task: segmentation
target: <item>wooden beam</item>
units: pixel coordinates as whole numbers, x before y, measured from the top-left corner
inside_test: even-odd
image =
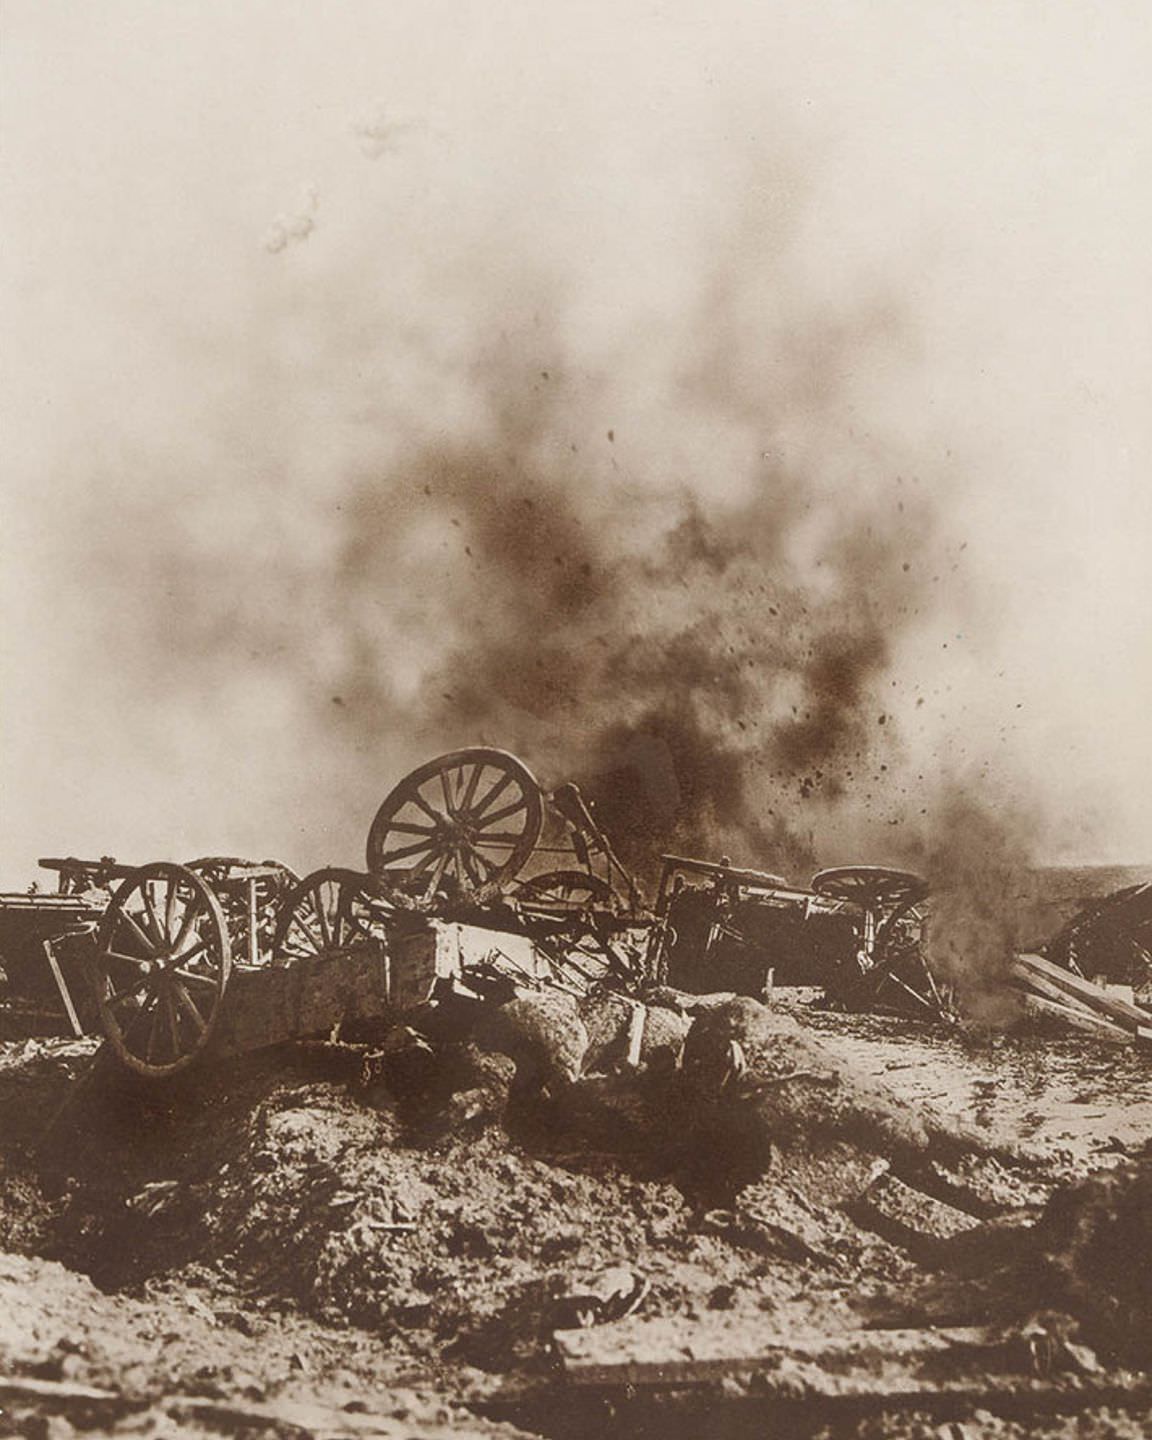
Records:
[[[1025,1014],[1034,1019],[1054,1021],[1066,1027],[1112,1043],[1130,1045],[1137,1038],[1132,1031],[1082,1007],[1075,1008],[1037,994],[1021,993],[1020,998]]]
[[[1152,1013],[1109,994],[1093,983],[1075,975],[1043,957],[1030,954],[1022,954],[1014,957],[1010,969],[1013,979],[1027,983],[1042,981],[1055,987],[1068,997],[1103,1015],[1134,1033],[1139,1026],[1148,1024]]]
[[[75,1036],[79,1038],[83,1036],[84,1032],[76,1011],[73,1001],[50,939],[45,939],[42,943],[46,958]]]
[[[554,1343],[568,1383],[580,1386],[659,1386],[673,1388],[710,1383],[729,1376],[756,1373],[769,1381],[776,1374],[788,1388],[799,1380],[814,1393],[843,1393],[845,1385],[851,1388],[854,1368],[861,1383],[877,1388],[877,1360],[885,1364],[884,1387],[902,1378],[890,1368],[945,1355],[972,1357],[1003,1348],[1001,1332],[977,1327],[916,1330],[848,1331],[836,1334],[771,1332],[732,1317],[690,1320],[680,1316],[657,1320],[629,1320],[588,1329],[555,1332]]]

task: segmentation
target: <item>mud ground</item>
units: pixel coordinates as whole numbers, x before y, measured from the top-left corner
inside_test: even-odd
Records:
[[[609,1272],[645,1280],[645,1318],[731,1316],[750,1326],[823,1330],[941,1318],[957,1280],[922,1253],[874,1232],[851,1207],[868,1153],[838,1139],[782,1154],[729,1210],[706,1209],[646,1141],[651,1116],[610,1081],[551,1107],[509,1100],[507,1063],[469,1051],[453,1058],[455,1080],[429,1105],[412,1107],[404,1069],[382,1073],[352,1047],[284,1047],[158,1086],[137,1083],[95,1061],[90,1042],[32,1041],[0,1045],[0,1376],[48,1383],[50,1395],[0,1394],[0,1433],[32,1436],[113,1435],[773,1434],[826,1437],[1129,1436],[1152,1434],[1152,1411],[1075,1407],[1065,1414],[1009,1417],[976,1407],[953,1417],[898,1407],[845,1418],[795,1412],[782,1430],[721,1400],[687,1414],[634,1404],[590,1406],[560,1381],[549,1337]],[[1049,1193],[1140,1152],[1152,1121],[1152,1056],[1088,1041],[947,1033],[905,1020],[804,1011],[804,1021],[853,1074],[879,1084],[912,1113],[926,1106],[1005,1146],[1024,1140],[1039,1161],[1014,1199],[1021,1226],[1033,1222]],[[118,1401],[69,1399],[76,1386],[116,1392]]]

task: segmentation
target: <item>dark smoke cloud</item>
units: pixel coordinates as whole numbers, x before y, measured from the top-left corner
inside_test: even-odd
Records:
[[[511,329],[499,350],[477,361],[478,420],[342,480],[326,508],[323,562],[276,574],[277,599],[216,606],[220,577],[184,565],[180,625],[208,662],[297,664],[296,692],[310,704],[317,748],[339,745],[348,757],[344,783],[361,803],[386,781],[365,763],[384,733],[399,736],[412,761],[461,743],[490,743],[520,752],[547,784],[579,780],[627,858],[644,870],[662,848],[732,855],[745,863],[801,872],[839,854],[844,835],[873,833],[889,852],[909,842],[893,828],[915,822],[919,801],[902,770],[892,694],[912,689],[896,662],[901,635],[924,615],[932,553],[943,545],[934,504],[903,478],[912,458],[873,440],[854,453],[836,377],[861,364],[880,341],[871,313],[860,326],[843,317],[790,327],[757,356],[733,332],[722,364],[677,368],[670,430],[717,437],[715,474],[704,444],[696,472],[676,467],[675,446],[603,405],[608,384],[567,377],[559,325]],[[299,611],[307,595],[302,633],[286,617]]]
[[[95,535],[104,567],[120,576],[117,638],[152,699],[190,728],[199,784],[218,787],[225,829],[238,798],[217,776],[239,768],[204,748],[216,695],[237,695],[274,717],[267,747],[252,759],[252,845],[298,864],[356,863],[372,811],[405,769],[446,748],[486,743],[519,752],[547,786],[576,779],[631,865],[647,874],[661,849],[717,856],[802,878],[819,865],[860,859],[890,864],[923,851],[934,801],[905,750],[917,698],[931,681],[908,664],[909,641],[952,622],[934,580],[956,566],[945,436],[927,446],[918,424],[905,436],[890,393],[913,356],[910,319],[879,285],[836,304],[804,288],[802,223],[771,214],[777,184],[704,245],[694,304],[646,323],[595,358],[581,337],[592,304],[573,279],[525,264],[511,285],[506,255],[479,247],[466,274],[451,265],[425,277],[438,305],[423,316],[373,295],[370,278],[334,265],[291,318],[309,357],[290,390],[275,358],[283,316],[252,315],[268,332],[242,413],[217,416],[212,448],[188,445],[201,472],[223,458],[223,469],[186,490],[176,526],[171,494],[149,493]],[[294,409],[356,435],[355,447],[315,443],[316,470],[294,474],[287,445],[315,441]],[[963,610],[962,576],[953,574],[946,606]],[[450,346],[432,322],[453,316]],[[242,490],[227,479],[241,464],[250,474]]]

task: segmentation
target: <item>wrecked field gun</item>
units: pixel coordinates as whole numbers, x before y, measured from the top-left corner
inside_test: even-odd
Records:
[[[137,868],[106,856],[97,860],[48,857],[38,863],[57,876],[55,893],[0,894],[0,964],[7,992],[0,1001],[0,1022],[33,1029],[62,1022],[77,1035],[101,1029],[94,963],[99,952],[102,925],[117,896],[130,893],[137,882],[144,882],[150,903],[141,920],[127,904],[128,924],[141,931],[153,947],[158,946],[163,924],[156,910],[158,891],[177,878],[180,882],[162,902],[165,917],[203,906],[206,914],[218,909],[228,933],[230,955],[241,955],[250,966],[262,964],[270,954],[275,911],[280,897],[298,879],[291,870],[277,862],[252,862],[233,857],[204,857],[179,866],[165,863]],[[187,939],[201,932],[204,921],[190,919]],[[124,946],[143,943],[135,938]]]
[[[807,888],[796,887],[780,876],[666,854],[655,907],[659,923],[656,967],[662,979],[676,989],[697,993],[728,991],[762,998],[776,986],[821,988],[829,1002],[854,1010],[894,1009],[948,1020],[956,1016],[956,999],[948,980],[936,973],[926,950],[928,885],[911,872],[872,866],[845,866],[820,871]]]
[[[340,1023],[401,1017],[450,994],[505,999],[520,990],[548,988],[578,995],[599,984],[635,985],[641,977],[650,922],[641,913],[638,889],[572,785],[546,795],[523,762],[503,751],[474,747],[438,757],[404,777],[380,806],[368,835],[365,871],[326,867],[299,880],[286,866],[221,857],[130,866],[113,861],[43,860],[58,876],[58,893],[0,896],[0,951],[10,999],[61,1005],[74,1032],[97,1031],[125,1067],[147,1076],[170,1076],[205,1056],[237,1054],[286,1041],[331,1033]]]

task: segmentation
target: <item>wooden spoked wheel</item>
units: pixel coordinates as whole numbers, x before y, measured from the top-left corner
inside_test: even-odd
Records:
[[[523,867],[536,845],[543,818],[542,792],[530,771],[515,757],[498,749],[476,748],[452,752],[431,761],[409,774],[387,797],[373,821],[367,844],[367,867],[373,875],[386,876],[410,889],[417,885],[430,898],[447,882],[464,893],[511,879]]]
[[[818,873],[812,880],[812,889],[818,894],[832,898],[855,902],[867,908],[890,910],[921,899],[927,894],[927,882],[914,873],[877,866],[846,866],[827,869]]]
[[[265,964],[271,956],[276,922],[281,900],[300,880],[288,866],[276,861],[257,862],[229,856],[212,856],[189,861],[187,867],[204,879],[221,903],[229,928],[235,963],[252,966]]]
[[[608,883],[601,877],[582,870],[556,870],[528,877],[519,881],[515,891],[515,899],[547,910],[578,911],[605,905],[611,900],[612,892]]]
[[[382,939],[381,928],[396,912],[373,877],[342,868],[324,868],[306,877],[285,897],[279,916],[273,948],[276,961],[283,962],[347,953]]]
[[[219,902],[203,879],[184,866],[158,862],[132,871],[117,888],[101,920],[94,960],[97,1002],[103,1030],[109,1044],[126,1066],[147,1076],[165,1076],[185,1068],[204,1048],[212,1035],[231,968],[231,950],[227,924]]]

